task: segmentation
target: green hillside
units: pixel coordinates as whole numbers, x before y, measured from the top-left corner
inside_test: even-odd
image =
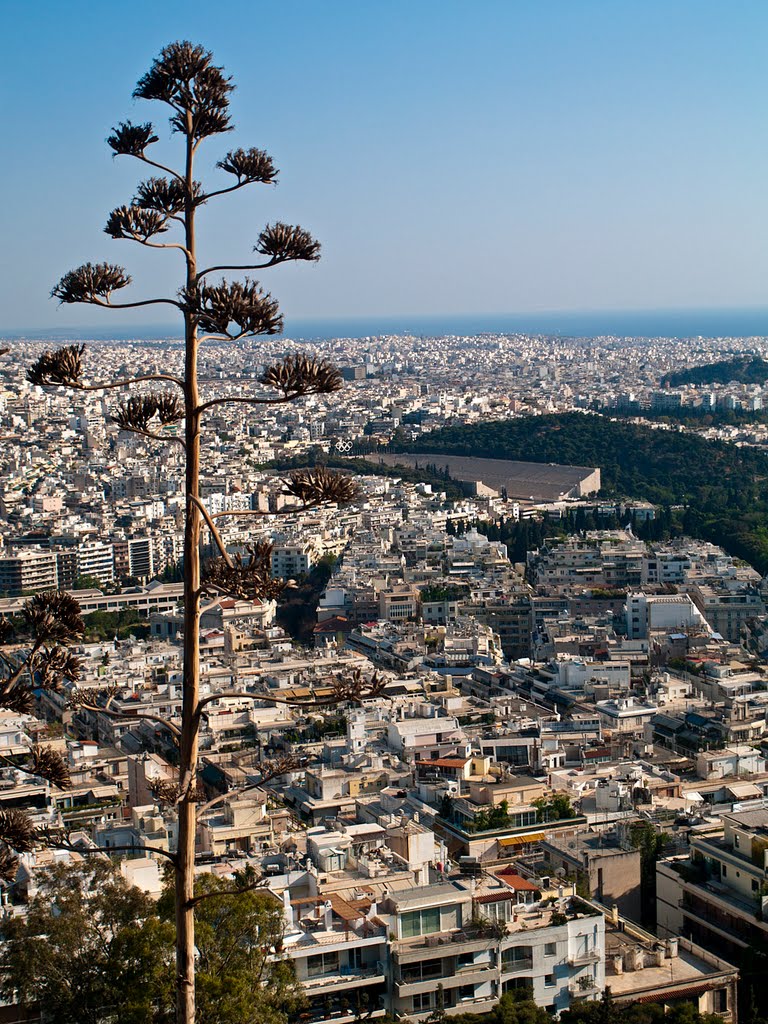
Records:
[[[725,360],[684,369],[664,376],[661,380],[661,384],[676,387],[688,384],[694,385],[725,384],[734,381],[745,384],[765,384],[768,379],[768,362],[758,357],[744,357]]]
[[[448,427],[423,436],[419,441],[420,453],[448,454],[601,467],[603,492],[613,496],[648,500],[657,504],[688,506],[680,512],[686,532],[721,545],[733,555],[750,561],[761,573],[768,573],[768,452],[709,440],[692,434],[641,426],[600,416],[570,413]]]

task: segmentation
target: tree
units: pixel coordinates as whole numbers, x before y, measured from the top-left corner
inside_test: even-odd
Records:
[[[45,1024],[103,1024],[118,1012],[121,1024],[167,1024],[175,1017],[174,954],[175,915],[172,879],[158,903],[126,882],[116,865],[104,857],[70,865],[60,865],[44,873],[26,918],[10,918],[0,923],[0,934],[5,942],[4,973],[0,990],[4,996],[18,998],[24,1006],[41,1005]],[[280,956],[284,930],[282,905],[270,892],[248,890],[254,878],[244,875],[237,880],[244,890],[236,896],[227,892],[227,882],[206,873],[196,881],[198,978],[197,983],[201,1018],[219,1024],[283,1024],[303,1006],[303,994],[290,962]]]
[[[254,512],[209,513],[199,495],[201,444],[206,413],[237,403],[254,409],[336,392],[342,385],[340,373],[326,361],[291,354],[262,372],[257,394],[203,398],[198,384],[198,353],[205,340],[231,341],[281,332],[282,321],[277,302],[253,280],[211,282],[212,275],[227,271],[255,271],[294,261],[313,262],[319,258],[320,246],[305,229],[279,222],[265,226],[254,244],[255,263],[203,265],[197,248],[197,217],[203,207],[220,197],[257,184],[275,185],[278,173],[269,154],[256,148],[230,150],[216,164],[231,183],[208,189],[194,177],[196,161],[204,141],[232,130],[228,107],[233,84],[203,47],[183,41],[167,45],[135,87],[134,98],[162,103],[170,112],[171,133],[182,138],[183,164],[173,169],[149,155],[158,139],[152,123],[121,122],[106,140],[115,155],[132,157],[160,174],[141,182],[130,202],[111,211],[105,229],[109,237],[182,254],[184,272],[177,295],[115,302],[114,297],[132,282],[122,266],[89,262],[65,274],[51,292],[63,304],[82,303],[108,309],[168,306],[176,310],[184,326],[184,368],[182,374],[158,373],[105,382],[86,382],[83,345],[71,345],[44,353],[28,371],[29,382],[44,387],[62,386],[79,392],[131,388],[134,393],[117,407],[113,420],[123,430],[181,446],[185,467],[183,693],[181,723],[153,719],[171,734],[178,749],[178,785],[166,796],[178,809],[178,842],[176,852],[155,851],[169,859],[175,875],[177,1014],[179,1024],[192,1024],[195,1018],[195,976],[194,869],[199,727],[204,706],[221,695],[200,698],[199,629],[201,598],[208,593],[247,599],[276,597],[286,584],[271,577],[271,547],[265,543],[253,544],[246,555],[230,557],[215,521],[222,516],[259,515]],[[294,512],[308,510],[325,503],[343,504],[354,499],[357,490],[349,479],[320,466],[290,472],[283,492],[295,500]],[[330,704],[376,695],[383,683],[356,674],[332,681],[332,695],[309,705]],[[91,692],[76,696],[80,704],[112,715],[109,690],[93,705]],[[205,527],[219,555],[202,566],[200,551]],[[236,697],[278,700],[267,693],[237,692]],[[160,240],[172,229],[178,230],[178,241]],[[281,775],[287,768],[279,763],[272,771]],[[266,766],[264,779],[274,777]]]
[[[532,805],[536,807],[537,811],[537,821],[561,820],[571,818],[575,816],[575,812],[571,804],[570,798],[564,793],[555,793],[548,799],[545,797],[538,798],[532,801]]]
[[[714,1014],[701,1014],[694,1002],[684,1002],[667,1007],[663,1003],[641,1002],[617,1003],[609,996],[605,996],[601,999],[594,1001],[578,1001],[562,1012],[559,1019],[565,1024],[722,1024],[722,1018]]]
[[[96,589],[101,589],[103,586],[102,582],[98,577],[88,574],[78,576],[75,581],[73,589],[75,590]]]
[[[655,929],[656,919],[656,869],[657,863],[669,841],[669,837],[666,833],[660,832],[648,821],[640,823],[636,823],[631,827],[630,838],[633,847],[640,850],[642,913],[642,925]]]
[[[284,931],[283,907],[273,894],[251,888],[256,880],[251,874],[242,873],[236,880],[240,892],[233,895],[225,881],[210,874],[202,875],[195,884],[197,968],[196,984],[199,1013],[202,1020],[228,1024],[283,1024],[301,1008],[305,999],[291,962],[274,955],[281,951]],[[170,886],[160,901],[160,914],[174,920],[174,893]]]
[[[533,999],[531,991],[523,988],[504,993],[489,1013],[485,1014],[463,1013],[453,1015],[449,1018],[452,1024],[552,1024],[553,1018],[543,1007],[538,1006]]]
[[[34,689],[60,690],[66,682],[74,685],[80,677],[81,661],[67,648],[84,637],[85,628],[77,602],[67,593],[48,591],[35,596],[26,602],[20,615],[9,619],[0,618],[0,709],[29,715],[35,707]],[[0,884],[11,885],[15,879],[18,868],[18,854],[32,850],[41,838],[28,815],[19,809],[0,810]],[[43,779],[57,788],[67,788],[70,784],[69,770],[64,758],[51,747],[33,745],[26,756],[0,759],[29,775]]]
[[[4,919],[0,930],[4,941],[4,969],[0,990],[6,998],[19,1000],[25,1008],[36,1003],[43,1007],[45,1024],[101,1024],[108,1014],[120,1010],[120,1020],[126,1024],[172,1020],[174,1000],[173,969],[173,926],[160,920],[153,900],[126,882],[113,864],[104,857],[69,866],[60,865],[41,874],[39,890],[31,902],[27,916]]]

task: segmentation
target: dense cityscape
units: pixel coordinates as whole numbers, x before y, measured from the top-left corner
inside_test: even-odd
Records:
[[[0,302],[0,1024],[768,1024],[768,386],[764,4],[545,2],[266,3],[262,0],[91,5],[15,4],[4,21],[4,261]]]
[[[601,488],[601,467],[429,455],[431,433],[442,428],[573,413],[607,422],[620,412],[657,429],[702,433],[737,447],[765,444],[761,414],[767,381],[744,382],[744,366],[759,378],[765,340],[480,337],[339,339],[301,344],[309,356],[332,359],[346,380],[342,391],[291,407],[215,415],[207,422],[200,492],[231,555],[262,539],[270,544],[271,572],[294,588],[261,600],[208,595],[201,612],[201,805],[195,840],[199,876],[252,878],[274,902],[280,935],[272,956],[291,963],[302,1021],[487,1014],[510,992],[556,1015],[595,1000],[694,1007],[727,1020],[761,1013],[768,777],[768,587],[756,568],[708,541],[668,528],[685,513]],[[39,833],[61,840],[20,851],[15,875],[3,891],[6,917],[21,927],[48,870],[81,871],[85,852],[118,852],[121,878],[156,900],[164,889],[163,856],[178,840],[175,807],[167,792],[178,754],[160,719],[178,721],[182,697],[183,461],[176,445],[121,430],[110,390],[71,393],[28,383],[25,372],[46,346],[17,341],[3,358],[0,611],[10,622],[39,591],[65,590],[76,596],[85,622],[78,682],[36,689],[31,713],[2,713],[1,809],[25,809]],[[182,356],[178,343],[88,343],[83,357],[89,383],[173,371]],[[296,345],[279,339],[204,351],[202,385],[240,396],[256,391],[263,368]],[[360,483],[353,501],[300,511],[284,486],[288,466],[344,464]],[[63,789],[17,764],[42,741],[65,759],[71,784]],[[379,679],[377,693],[364,701],[332,700],[334,680],[356,672]],[[670,384],[663,376],[679,368],[685,351],[693,378],[733,374],[732,381]],[[710,414],[709,421],[676,423],[668,414],[687,408]],[[743,421],[718,423],[717,412],[738,410]]]

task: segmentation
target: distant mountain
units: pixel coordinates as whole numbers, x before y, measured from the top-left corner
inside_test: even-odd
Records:
[[[747,357],[726,360],[689,368],[665,375],[660,382],[662,386],[667,385],[674,387],[686,385],[727,384],[732,381],[744,384],[765,384],[768,379],[768,362],[758,357]]]

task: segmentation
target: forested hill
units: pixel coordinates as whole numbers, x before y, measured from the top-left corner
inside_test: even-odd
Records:
[[[449,454],[600,467],[604,493],[649,501],[662,505],[688,505],[683,526],[687,532],[722,545],[732,554],[746,559],[763,573],[768,573],[768,454],[754,448],[738,447],[723,442],[711,441],[692,434],[641,426],[596,415],[570,413],[448,427],[422,436],[418,443],[420,453]]]
[[[676,387],[689,384],[693,385],[724,384],[734,381],[745,384],[755,384],[764,385],[768,379],[768,362],[758,357],[743,357],[706,364],[667,374],[661,380],[661,384]]]

